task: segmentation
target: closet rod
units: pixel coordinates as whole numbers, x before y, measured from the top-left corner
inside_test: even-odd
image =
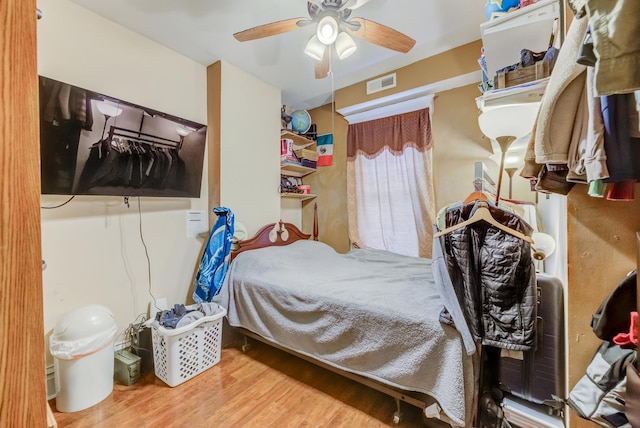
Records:
[[[118,136],[127,138],[132,139],[138,142],[149,144],[166,146],[172,148],[178,148],[180,141],[173,140],[151,134],[144,133],[123,128],[111,126],[109,132],[109,140],[111,140],[114,136]],[[137,134],[137,136],[133,136],[126,133]],[[154,139],[145,138],[143,137],[149,137]]]

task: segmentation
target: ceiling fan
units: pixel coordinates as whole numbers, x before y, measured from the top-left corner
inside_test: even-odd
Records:
[[[354,36],[374,44],[403,53],[409,52],[415,44],[415,40],[408,36],[396,30],[364,18],[351,18],[351,12],[369,2],[371,0],[307,0],[307,6],[309,18],[293,18],[257,26],[234,34],[237,40],[243,42],[285,33],[313,24],[317,24],[316,32],[306,45],[305,53],[316,60],[315,71],[315,77],[319,79],[327,77],[330,68],[331,48],[335,47],[338,58],[343,59],[355,52],[356,46],[351,36]]]

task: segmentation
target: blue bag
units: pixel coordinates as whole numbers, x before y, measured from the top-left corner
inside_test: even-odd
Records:
[[[223,207],[217,207],[212,210],[219,217],[211,231],[200,263],[198,272],[195,279],[195,290],[192,297],[196,303],[210,302],[219,292],[225,277],[228,267],[234,230],[234,217],[233,213],[230,209]]]

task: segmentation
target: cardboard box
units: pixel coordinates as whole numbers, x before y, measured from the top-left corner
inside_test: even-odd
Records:
[[[506,73],[498,73],[494,78],[494,89],[501,89],[514,86],[548,77],[549,77],[549,63],[542,61],[537,61],[534,65],[526,67],[520,67],[516,70],[510,71]]]
[[[296,156],[300,159],[307,159],[311,161],[317,161],[318,159],[318,154],[316,150],[306,149],[296,149],[295,152]]]

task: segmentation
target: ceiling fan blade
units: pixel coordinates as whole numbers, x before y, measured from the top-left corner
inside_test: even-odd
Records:
[[[323,57],[321,61],[316,61],[315,68],[315,79],[323,79],[327,77],[329,73],[330,69],[331,48],[327,47],[324,52]]]
[[[312,22],[311,20],[304,18],[294,18],[275,22],[254,27],[234,34],[234,37],[239,41],[244,42],[284,33],[296,30]]]
[[[403,53],[407,53],[412,49],[416,42],[414,39],[396,30],[378,23],[362,18],[354,18],[346,24],[349,24],[345,30],[351,35],[362,39],[374,44]]]

